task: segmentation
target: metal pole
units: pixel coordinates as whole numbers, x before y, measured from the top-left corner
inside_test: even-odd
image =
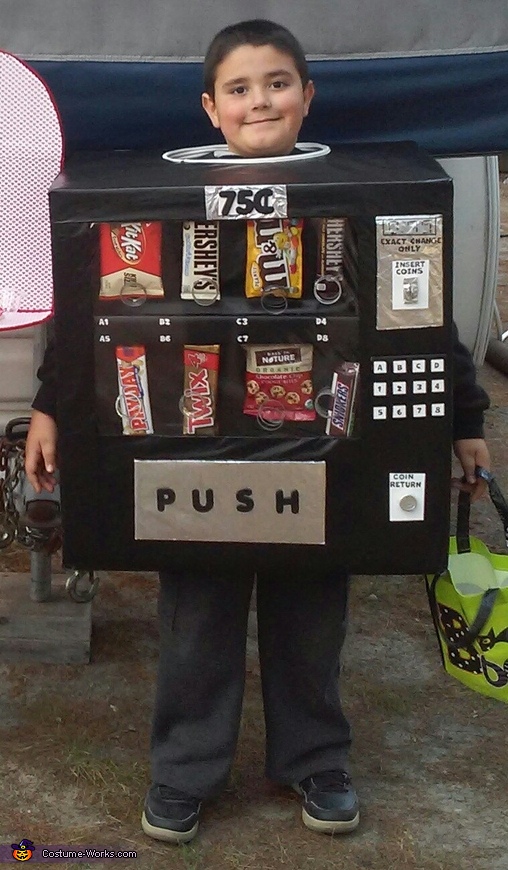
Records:
[[[51,555],[43,551],[31,551],[31,587],[30,596],[33,601],[40,602],[51,600]]]

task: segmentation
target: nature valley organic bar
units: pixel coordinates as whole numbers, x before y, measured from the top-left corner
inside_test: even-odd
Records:
[[[259,417],[260,411],[265,420],[278,419],[301,422],[314,420],[316,416],[313,398],[314,391],[312,378],[313,356],[313,346],[308,344],[280,345],[246,345],[246,387],[243,414]]]

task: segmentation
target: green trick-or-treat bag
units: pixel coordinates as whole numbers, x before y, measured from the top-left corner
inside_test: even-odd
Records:
[[[430,606],[446,672],[474,691],[508,703],[508,555],[491,553],[483,542],[469,534],[470,494],[460,491],[458,503],[456,535],[450,538],[448,566],[445,573],[425,576]],[[506,544],[508,549],[508,505],[495,479],[488,474],[490,496],[503,522]]]

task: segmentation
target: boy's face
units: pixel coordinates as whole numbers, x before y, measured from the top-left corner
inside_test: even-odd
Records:
[[[291,153],[297,140],[303,120],[307,115],[315,89],[311,81],[304,88],[293,58],[270,45],[259,46],[243,45],[233,50],[217,67],[214,94],[202,94],[202,104],[214,127],[220,129],[231,152],[246,157],[278,156]]]

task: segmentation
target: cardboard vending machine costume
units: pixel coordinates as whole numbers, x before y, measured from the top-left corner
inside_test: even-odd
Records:
[[[53,240],[56,338],[59,375],[58,415],[65,563],[76,568],[117,570],[200,569],[231,573],[246,558],[254,570],[316,575],[343,566],[355,573],[414,573],[441,571],[447,562],[450,475],[452,346],[451,335],[452,182],[436,161],[411,143],[329,148],[302,144],[291,157],[257,161],[230,158],[211,147],[196,160],[139,153],[76,154],[50,190]]]

